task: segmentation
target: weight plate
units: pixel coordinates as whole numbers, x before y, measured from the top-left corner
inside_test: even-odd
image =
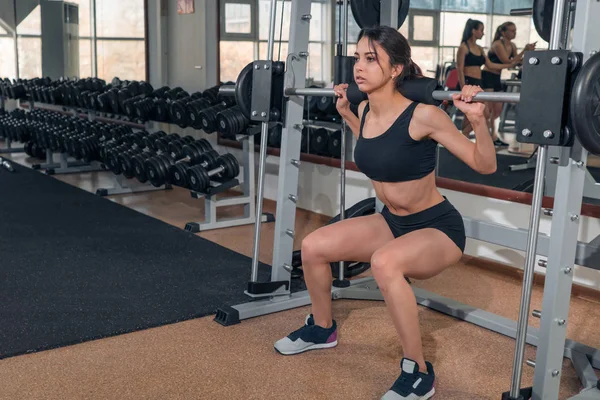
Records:
[[[331,134],[330,135],[328,143],[328,151],[329,155],[335,158],[340,158],[341,156],[341,132],[342,131],[338,130],[334,132],[329,133]]]
[[[244,67],[238,76],[235,87],[235,97],[236,103],[240,108],[241,112],[247,117],[245,118],[251,119],[251,105],[252,93],[253,71],[253,63],[249,63],[246,67]]]
[[[346,219],[374,214],[376,210],[376,201],[374,197],[360,201],[345,211],[345,217]],[[345,261],[344,265],[345,269],[344,277],[347,278],[355,276],[367,271],[370,267],[370,263],[349,261]],[[339,278],[339,262],[329,264],[331,265],[332,273],[335,278]],[[327,223],[327,225],[335,223],[340,220],[339,214]]]
[[[533,12],[532,17],[534,24],[534,26],[539,36],[549,43],[550,40],[551,31],[552,25],[552,20],[554,4],[554,0],[533,0]]]
[[[188,186],[187,170],[190,168],[184,164],[176,164],[170,167],[171,182],[175,185],[184,188]]]
[[[579,72],[574,85],[571,91],[570,114],[571,125],[583,147],[591,153],[596,155],[600,155],[600,53],[596,53],[585,63]]]
[[[323,128],[320,128],[313,131],[309,141],[311,152],[318,155],[324,155],[327,153],[328,145],[329,138],[328,131]]]
[[[350,3],[353,16],[354,16],[355,20],[360,28],[364,28],[378,26],[380,23],[380,0],[352,0]],[[410,0],[399,0],[398,13],[398,24],[397,28],[400,28],[403,24],[408,14],[410,4]]]

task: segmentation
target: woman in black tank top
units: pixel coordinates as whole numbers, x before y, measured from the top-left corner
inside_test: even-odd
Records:
[[[484,104],[471,102],[473,95],[482,91],[480,87],[465,85],[460,94],[454,94],[454,103],[472,123],[476,133],[476,142],[471,142],[458,131],[447,114],[438,107],[413,102],[402,95],[399,89],[407,79],[419,79],[419,69],[411,60],[411,51],[407,40],[395,28],[380,26],[361,30],[355,54],[354,79],[359,89],[368,95],[368,100],[361,103],[356,114],[351,110],[346,94],[347,84],[335,85],[334,90],[338,98],[336,107],[356,137],[355,161],[360,170],[369,178],[377,196],[385,205],[381,213],[346,219],[320,228],[303,239],[301,251],[303,275],[310,295],[312,312],[295,331],[275,343],[275,349],[282,354],[291,355],[310,350],[331,348],[338,345],[338,328],[332,313],[332,272],[330,263],[345,260],[370,262],[372,273],[383,296],[397,331],[403,352],[400,378],[390,386],[377,388],[377,398],[386,392],[385,398],[399,398],[399,393],[412,399],[429,399],[435,391],[433,387],[435,375],[432,364],[425,360],[422,346],[418,312],[415,296],[406,278],[425,279],[432,277],[459,261],[464,251],[466,239],[463,220],[460,214],[436,187],[435,166],[436,147],[439,143],[472,168],[485,175],[496,171],[496,155],[484,115]]]
[[[476,42],[484,37],[484,23],[478,20],[469,19],[465,25],[460,46],[457,53],[456,62],[458,73],[459,87],[463,87],[466,84],[482,86],[482,74],[481,67],[485,66],[489,68],[507,68],[512,67],[518,63],[497,64],[491,61],[485,53],[482,47],[478,46]],[[462,131],[464,135],[468,137],[473,128],[468,119],[463,119]],[[487,116],[490,110],[486,110]]]
[[[511,21],[507,21],[497,27],[491,47],[488,53],[488,57],[494,64],[504,64],[516,62],[521,62],[525,51],[531,50],[535,50],[535,43],[527,44],[523,50],[517,54],[517,46],[511,41],[516,37],[517,29],[515,24]],[[482,88],[486,91],[503,91],[501,80],[501,76],[502,68],[493,68],[485,66],[482,72]],[[504,104],[491,102],[486,105],[490,111],[489,124],[492,130],[492,134],[494,138],[496,137],[495,126],[495,121],[500,115]],[[509,146],[498,138],[494,140],[497,146]]]

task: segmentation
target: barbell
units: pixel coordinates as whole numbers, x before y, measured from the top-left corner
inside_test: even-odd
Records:
[[[596,53],[589,58],[582,68],[577,70],[582,61],[579,56],[569,57],[567,61],[572,72],[576,71],[576,77],[572,83],[572,89],[567,99],[569,119],[568,124],[569,128],[573,130],[586,150],[595,155],[600,155],[600,111],[600,91],[598,83],[600,79],[600,53]],[[438,82],[431,78],[423,77],[405,81],[401,86],[400,92],[409,99],[421,103],[439,106],[444,101],[452,101],[453,95],[461,92],[442,90]],[[493,102],[520,103],[522,93],[495,92],[480,92],[473,96],[473,101],[482,102]],[[333,88],[300,88],[286,87],[282,93],[286,96],[319,96],[336,97]],[[356,105],[367,99],[367,95],[359,90],[355,83],[350,83],[347,90],[347,96],[350,103]],[[236,86],[226,85],[219,89],[220,95],[229,96],[236,94],[240,97],[240,90],[236,90]],[[523,130],[522,136],[531,136],[531,131]],[[531,57],[530,63],[536,62],[537,58]]]

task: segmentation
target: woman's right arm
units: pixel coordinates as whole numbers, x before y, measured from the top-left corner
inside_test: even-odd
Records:
[[[340,84],[333,87],[337,99],[336,104],[336,108],[341,117],[345,120],[347,125],[351,130],[353,132],[354,136],[358,138],[360,131],[360,117],[362,114],[367,101],[363,101],[359,104],[357,116],[351,109],[346,91],[348,87],[348,84]]]
[[[353,112],[349,106],[346,108],[338,109],[340,115],[346,122],[347,126],[352,132],[357,139],[360,133],[360,129],[361,121],[359,116],[362,115],[367,102],[366,99],[359,104],[358,109],[358,116]]]
[[[456,58],[456,65],[458,73],[458,80],[461,88],[465,86],[464,67],[464,60],[466,56],[466,48],[467,47],[462,44],[461,44],[458,50]]]

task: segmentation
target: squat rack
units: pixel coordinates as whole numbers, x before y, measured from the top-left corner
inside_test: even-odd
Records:
[[[553,210],[546,211],[553,219],[551,235],[538,234],[548,144],[539,145],[529,230],[517,229],[464,217],[467,237],[527,252],[519,321],[515,321],[455,301],[418,288],[413,288],[418,304],[516,339],[516,345],[510,394],[505,393],[506,399],[524,399],[520,386],[525,343],[538,347],[536,361],[528,360],[526,364],[535,368],[533,386],[530,394],[534,400],[558,399],[563,357],[570,358],[584,388],[572,400],[600,399],[600,390],[597,386],[598,379],[593,368],[600,369],[600,350],[566,339],[566,331],[574,268],[575,264],[594,269],[600,269],[600,235],[587,244],[577,241],[587,153],[576,138],[573,147],[550,147],[561,152],[556,160],[557,186]],[[307,291],[291,292],[290,283],[299,171],[304,95],[335,96],[332,89],[305,89],[311,2],[292,0],[289,51],[286,63],[285,81],[286,110],[282,131],[273,258],[270,282],[257,282],[258,268],[258,245],[260,241],[260,220],[256,224],[251,280],[245,293],[256,300],[246,303],[218,309],[215,320],[222,325],[239,324],[240,320],[308,305],[311,300]],[[600,25],[593,22],[600,14],[600,3],[592,0],[578,0],[572,51],[581,52],[587,61],[600,35]],[[373,278],[344,280],[343,269],[332,287],[332,299],[384,300]],[[543,264],[546,269],[542,311],[534,310],[533,315],[541,318],[540,329],[527,326],[536,254],[548,257]],[[560,43],[562,22],[573,10],[565,8],[567,0],[555,0],[550,51],[567,47]],[[261,213],[264,185],[266,142],[266,128],[263,122],[259,171],[257,214]],[[382,25],[397,26],[398,0],[382,0],[380,16]],[[520,93],[484,93],[476,95],[478,100],[521,102]],[[254,61],[255,68],[258,72],[272,57],[276,1],[271,0],[271,20],[267,61]],[[451,92],[435,91],[432,96],[439,100],[451,99]],[[342,25],[347,25],[347,0],[345,0]],[[537,58],[547,57],[550,52],[536,52]],[[222,88],[221,94],[231,93],[232,88]],[[525,128],[519,140],[526,141]],[[341,204],[344,208],[344,193],[342,189]],[[343,36],[343,48],[347,44]],[[378,212],[382,208],[378,201]]]

